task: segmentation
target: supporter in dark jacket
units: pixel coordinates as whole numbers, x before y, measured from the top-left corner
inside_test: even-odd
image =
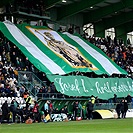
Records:
[[[121,102],[121,118],[124,118],[124,98]]]
[[[87,113],[87,118],[91,120],[93,117],[92,113],[93,109],[93,105],[91,101],[90,99],[86,106],[87,111],[86,109]]]
[[[114,104],[118,103],[117,102],[117,96],[118,95],[114,94],[113,101]]]
[[[127,100],[124,100],[124,118],[126,118],[126,114],[128,110],[128,105]]]
[[[126,96],[127,103],[131,103],[132,99],[131,95],[129,93],[127,97]]]
[[[68,115],[68,110],[66,105],[65,107],[61,109],[61,113],[63,113],[67,115]]]
[[[6,102],[2,105],[1,110],[2,108],[2,116],[0,122],[1,123],[5,118],[7,121],[8,124],[9,122],[9,117],[10,113],[9,115],[10,111],[9,110],[7,101],[4,101]]]
[[[33,112],[34,122],[38,122],[39,120],[39,106],[37,102],[35,100],[34,102],[34,106],[32,112]]]
[[[26,107],[24,107],[23,110],[23,117],[25,122],[28,118],[34,119],[33,118],[33,113],[31,109],[30,110],[30,106],[27,110]]]
[[[57,108],[56,107],[53,111],[53,114],[60,114],[61,113],[59,109]]]
[[[75,121],[78,114],[79,104],[77,100],[75,103],[74,101],[73,107],[74,119]]]
[[[119,103],[117,103],[116,108],[117,116],[118,114],[118,119],[120,119],[121,109],[121,104]]]

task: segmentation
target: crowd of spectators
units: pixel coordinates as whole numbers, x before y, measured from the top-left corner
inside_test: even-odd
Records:
[[[22,95],[24,92],[24,87],[18,87],[18,79],[17,81],[18,75],[18,71],[30,71],[36,74],[40,79],[47,80],[45,73],[39,71],[29,62],[28,58],[24,56],[22,52],[12,43],[7,39],[6,39],[2,33],[0,33],[0,96],[8,96],[15,97],[24,96]],[[122,68],[126,70],[128,72],[128,76],[131,77],[133,77],[133,61],[132,63],[133,57],[133,49],[130,43],[130,41],[128,41],[128,45],[124,45],[123,40],[121,39],[117,40],[115,37],[112,41],[109,35],[107,38],[96,38],[93,34],[92,38],[91,36],[86,36],[86,39],[91,43],[92,43],[98,47],[105,52],[107,56],[108,56]],[[42,93],[45,93],[45,97],[49,97],[49,94],[52,93],[51,96],[52,97],[54,98],[53,92],[54,94],[56,91],[56,87],[55,89],[54,83],[49,83],[48,87],[47,85],[40,88],[40,87],[35,86],[37,93],[39,93],[38,96],[42,97]],[[84,74],[80,72],[74,72],[73,75],[84,75],[88,76],[88,73]],[[91,77],[98,77],[93,73],[91,73]],[[107,75],[103,75],[106,76],[107,78]],[[60,96],[63,97],[63,95]]]
[[[94,36],[96,35],[90,36],[89,37],[87,33],[84,37],[91,43],[98,47],[99,48],[110,58],[117,64],[122,68],[124,69],[128,72],[128,76],[133,78],[133,61],[132,63],[133,57],[133,44],[132,46],[129,39],[127,40],[127,44],[124,44],[124,40],[123,42],[122,38],[118,39],[116,37],[112,40],[110,36],[108,36],[105,38],[99,38]]]
[[[13,117],[18,116],[16,115],[21,116],[21,122],[25,122],[29,117],[33,119],[35,123],[37,121],[41,121],[41,115],[38,110],[38,109],[36,101],[32,111],[32,109],[28,107],[31,103],[31,101],[26,99],[29,99],[29,94],[25,87],[23,85],[21,86],[18,85],[18,71],[30,71],[36,74],[40,79],[47,80],[45,73],[38,71],[29,61],[20,50],[20,49],[7,39],[6,39],[2,33],[0,33],[0,97],[23,97],[25,101],[26,105],[24,108],[20,108],[19,103],[13,99],[11,103],[11,108],[15,108],[15,114],[12,110],[9,110],[13,113]],[[116,36],[113,40],[112,40],[110,36],[105,37],[107,38],[99,38],[94,36],[96,35],[90,36],[87,35],[87,33],[84,37],[91,43],[98,47],[99,48],[110,58],[117,64],[128,72],[128,76],[132,78],[133,78],[133,47],[132,47],[129,39],[127,40],[127,44],[125,45],[123,40],[121,39],[117,40]],[[36,14],[35,12],[36,10],[39,15],[43,15],[43,12],[45,9],[44,5],[43,0],[37,0],[39,1],[31,0],[21,0],[23,1],[14,0],[13,6],[14,10],[15,11],[22,10],[24,9],[26,13],[32,14],[32,13]],[[57,91],[55,87],[54,82],[47,84],[46,85],[41,87],[35,86],[34,89],[38,94],[37,96],[41,98],[43,97],[48,98],[50,98],[49,97],[54,99],[56,97],[60,98],[64,98],[68,97],[61,94],[56,95]],[[74,72],[71,74],[78,75],[84,75],[92,77],[98,77],[98,75],[91,73],[92,74],[78,72]],[[68,113],[66,108],[65,107],[60,110],[58,110],[58,108],[53,109],[54,114],[55,113]],[[11,5],[7,5],[6,9],[7,13],[11,13]],[[69,28],[68,32],[72,34],[73,34],[73,32],[72,28]],[[62,32],[62,28],[57,31]],[[15,118],[13,118],[13,122],[15,122]],[[107,77],[109,77],[106,75],[101,75]],[[6,106],[7,105],[7,101],[5,101]],[[7,113],[9,113],[9,111],[7,108]],[[15,104],[13,103],[17,103],[17,107]],[[36,113],[36,109],[37,107],[37,111]],[[121,77],[121,75],[118,76]]]
[[[24,92],[27,91],[25,87],[25,86],[21,85],[23,86],[18,85],[18,71],[29,71],[35,73],[42,81],[46,81],[47,79],[45,73],[38,71],[29,61],[27,57],[25,57],[23,53],[12,43],[4,37],[2,33],[0,33],[0,97],[23,97]],[[48,94],[51,93],[55,93],[56,91],[54,84],[47,81],[48,84],[47,85],[40,88],[41,87],[36,86],[34,87],[34,91],[36,91],[38,93],[44,93]],[[52,94],[51,96],[53,96]]]
[[[21,89],[17,86],[18,82],[17,78],[18,76],[18,70],[28,70],[32,69],[32,68],[29,61],[24,57],[18,48],[9,41],[1,34],[0,35],[0,96],[15,97],[17,96],[18,97],[20,96],[19,89]]]
[[[35,101],[35,103],[31,109],[30,107],[32,100],[28,92],[24,86],[18,86],[18,71],[30,71],[36,74],[40,79],[47,80],[45,73],[39,71],[29,62],[28,58],[24,56],[22,52],[12,43],[3,36],[3,34],[0,34],[0,97],[23,97],[25,101],[26,106],[22,108],[20,108],[19,104],[14,98],[10,104],[10,108],[7,107],[7,101],[5,101],[5,103],[1,106],[6,106],[5,108],[8,114],[4,114],[2,115],[7,115],[11,112],[13,116],[12,118],[12,122],[15,123],[16,117],[19,118],[20,123],[21,122],[27,122],[28,118],[31,118],[32,122],[41,122],[45,117],[44,113],[39,111],[39,106]],[[101,49],[115,62],[121,67],[127,71],[130,77],[132,77],[133,75],[132,71],[133,63],[132,64],[133,56],[133,49],[130,44],[126,45],[124,45],[122,40],[116,41],[116,39],[112,40],[111,41],[110,37],[104,38],[97,38],[94,36],[88,38],[87,37],[88,41],[92,43]],[[53,98],[53,99],[57,97],[60,98],[67,98],[67,97],[61,94],[56,95],[57,92],[53,81],[51,84],[50,82],[44,86],[40,87],[36,86],[34,87],[34,91],[38,92],[38,97],[42,98],[42,96],[46,98]],[[52,112],[50,113],[66,113],[68,116],[68,111],[65,107],[60,110],[57,108],[53,108]],[[80,75],[84,75],[88,76],[88,72],[87,74],[79,72],[75,72],[71,74]],[[99,105],[100,99],[96,98],[95,100],[96,105]],[[92,78],[97,76],[92,73],[91,76]],[[74,109],[75,114],[74,116],[76,120],[77,111],[76,113]],[[4,116],[2,116],[1,123],[4,118]],[[92,119],[90,113],[89,119]],[[116,95],[114,98],[116,102]],[[8,117],[7,121],[9,121],[9,117]],[[127,96],[127,101],[129,101],[128,98]],[[17,102],[17,107],[16,105]],[[36,111],[37,108],[37,113]]]
[[[39,104],[37,101],[34,101],[34,102],[33,106],[28,105],[28,106],[21,107],[19,103],[18,103],[14,98],[11,102],[10,106],[8,106],[8,102],[6,100],[3,104],[2,107],[2,112],[3,112],[1,117],[0,118],[0,124],[6,122],[9,124],[14,123],[20,122],[21,123],[28,123],[28,124],[33,122],[36,123],[42,122],[46,122],[46,118],[48,114],[49,115],[49,119],[47,120],[53,121],[52,116],[51,118],[51,114],[59,114],[63,113],[66,114],[66,118],[68,114],[68,110],[66,105],[59,110],[58,108],[54,108],[53,103],[51,101],[47,100],[41,108]],[[6,120],[8,121],[5,121]]]

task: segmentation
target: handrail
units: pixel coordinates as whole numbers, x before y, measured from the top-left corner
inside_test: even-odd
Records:
[[[33,97],[36,97],[38,93],[38,86],[40,88],[47,85],[45,84],[47,83],[45,83],[38,78],[33,72],[27,71],[18,71],[18,83],[24,86],[29,92]]]
[[[25,87],[26,91],[27,89],[28,91],[32,96],[36,97],[36,92],[35,95],[32,91],[33,87],[34,89],[34,85],[25,78],[23,78],[25,77],[21,75],[21,79],[23,80],[19,81],[19,84]],[[26,86],[26,84],[31,86],[32,88],[32,89],[28,89],[30,88]],[[20,76],[20,75],[19,74],[19,76]]]
[[[41,82],[42,85],[46,86],[46,84],[41,80],[32,72],[33,76],[36,78],[37,78],[38,81]]]
[[[29,90],[26,86],[26,85],[21,83],[22,87],[23,85],[24,87],[30,94],[31,95],[35,97],[36,97],[34,93]]]
[[[27,71],[18,71],[19,76],[20,75],[24,74],[24,75],[28,74],[26,75],[30,74],[31,78],[30,76],[31,79],[30,80],[32,83],[33,84],[35,85],[33,81],[34,78],[41,86],[39,87],[46,86],[46,84],[36,76],[33,72]],[[19,78],[19,77],[18,76],[18,78]]]

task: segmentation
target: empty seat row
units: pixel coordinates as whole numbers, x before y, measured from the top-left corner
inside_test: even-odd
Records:
[[[25,102],[25,100],[21,97],[11,97],[13,98],[9,97],[0,97],[0,105],[2,105],[6,100],[9,105],[12,101],[14,99],[20,104],[24,104]]]

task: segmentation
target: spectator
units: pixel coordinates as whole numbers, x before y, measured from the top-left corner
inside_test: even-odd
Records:
[[[49,113],[49,103],[51,103],[47,100],[44,105],[44,113],[46,117]]]
[[[73,28],[70,27],[68,30],[68,33],[73,34],[74,33]]]
[[[58,30],[56,31],[61,32],[62,32],[62,28],[60,26]]]
[[[32,118],[33,120],[33,113],[30,108],[30,106],[27,110],[26,107],[24,107],[23,110],[23,118],[25,122],[28,118]]]
[[[73,111],[74,119],[75,121],[78,114],[79,104],[77,100],[75,103],[74,101],[73,107]]]
[[[127,103],[131,103],[132,102],[132,98],[130,94],[128,94],[126,98],[127,102]]]
[[[26,109],[28,109],[31,104],[32,100],[31,95],[30,97],[29,93],[26,99]]]
[[[95,98],[92,94],[91,99],[91,101],[94,107],[95,102]]]
[[[64,107],[64,108],[61,109],[61,113],[65,113],[68,117],[69,113],[68,115],[68,109],[66,104]]]
[[[15,123],[17,111],[17,108],[18,104],[15,99],[13,99],[10,106],[10,111],[12,112],[13,122],[14,123]]]
[[[23,96],[24,92],[26,91],[24,87],[25,86],[21,86],[19,92],[20,90],[20,96],[24,97]]]
[[[34,104],[33,111],[32,109],[34,120],[33,118],[34,122],[40,122],[39,117],[39,106],[37,102],[35,101],[34,100]]]
[[[7,101],[5,101],[1,108],[2,110],[2,116],[0,121],[0,125],[3,121],[4,120],[6,119],[8,124],[9,122],[10,110],[9,109]]]
[[[48,116],[50,121],[51,121],[50,112],[50,105],[49,107],[50,102],[51,101],[47,100],[44,105],[44,109],[45,119],[44,120],[48,119],[47,118]],[[52,107],[52,106],[51,105],[51,107]],[[45,120],[45,122],[46,122],[46,121]]]
[[[26,90],[23,94],[23,97],[25,101],[26,101],[26,100],[28,96],[28,92]]]
[[[126,118],[126,114],[128,109],[128,105],[127,100],[124,100],[124,116],[122,117]]]
[[[86,106],[87,112],[87,118],[90,120],[92,120],[93,116],[92,114],[93,108],[93,104],[91,100],[89,100]]]
[[[117,102],[117,96],[118,95],[114,94],[113,101],[114,104],[118,103]]]
[[[61,113],[59,109],[57,108],[56,107],[53,111],[54,114],[60,114]]]
[[[51,115],[53,111],[53,105],[51,101],[49,101],[49,114]]]
[[[119,119],[120,119],[121,109],[121,105],[122,104],[118,103],[116,105],[116,110],[118,118]]]
[[[54,82],[51,82],[50,86],[51,90],[51,93],[55,93],[56,89],[55,84],[54,86]]]
[[[122,99],[121,102],[121,118],[124,118],[125,114],[123,113],[125,113],[124,108],[124,99]]]

